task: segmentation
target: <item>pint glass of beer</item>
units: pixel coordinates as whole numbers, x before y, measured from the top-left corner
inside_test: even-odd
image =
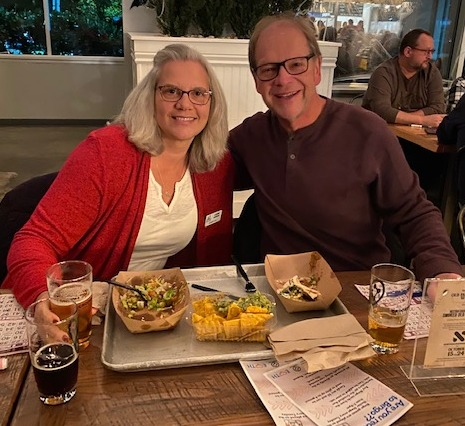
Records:
[[[400,343],[402,339],[408,315],[412,294],[413,286],[415,279],[414,274],[408,269],[399,265],[385,263],[373,266],[371,272],[369,302],[368,325],[369,333],[374,340],[371,344],[373,348],[377,353],[384,354],[390,354],[398,352]]]
[[[46,276],[49,295],[51,299],[51,310],[60,316],[61,306],[59,303],[54,303],[55,299],[61,300],[66,299],[74,301],[77,305],[79,322],[78,329],[79,344],[82,349],[88,346],[91,333],[92,307],[92,266],[86,262],[75,260],[69,260],[54,264],[48,270]]]
[[[51,299],[42,299],[29,306],[25,313],[26,325],[31,362],[36,383],[38,388],[40,400],[47,405],[59,405],[67,402],[75,395],[78,372],[78,348],[79,350],[77,331],[78,320],[76,304],[69,300],[61,300],[62,316],[56,316],[51,310]]]

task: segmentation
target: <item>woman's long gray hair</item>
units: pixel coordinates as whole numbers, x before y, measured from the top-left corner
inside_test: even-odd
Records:
[[[159,155],[163,150],[163,145],[160,128],[155,119],[155,93],[160,77],[161,70],[164,64],[170,61],[195,61],[201,64],[206,71],[209,78],[210,89],[212,93],[209,117],[205,127],[194,139],[189,151],[189,167],[192,172],[202,172],[213,169],[222,158],[226,150],[227,139],[228,135],[227,108],[224,94],[214,71],[204,56],[197,51],[184,44],[171,44],[156,53],[153,62],[153,67],[147,75],[131,92],[125,101],[120,114],[112,122],[116,124],[121,124],[126,128],[129,140],[137,146],[140,150],[148,152],[154,155]]]

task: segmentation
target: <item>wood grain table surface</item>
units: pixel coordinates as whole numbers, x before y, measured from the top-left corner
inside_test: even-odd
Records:
[[[28,371],[29,365],[29,355],[26,353],[22,353],[8,356],[8,368],[4,370],[0,371],[0,425],[2,426],[7,425],[21,391],[21,389]],[[12,293],[8,290],[0,289],[0,294],[5,293]]]
[[[424,128],[412,127],[408,125],[392,124],[388,124],[388,126],[397,137],[404,139],[417,145],[429,151],[436,153],[456,153],[456,146],[454,145],[439,144],[437,136],[434,134],[427,134]]]
[[[79,377],[76,396],[67,404],[54,407],[43,406],[39,399],[31,369],[27,376],[11,424],[16,426],[51,425],[238,425],[250,426],[274,424],[238,363],[127,373],[120,373],[106,369],[100,361],[101,353],[103,326],[94,328],[90,346],[80,353]],[[397,421],[395,425],[410,426],[454,426],[465,425],[465,395],[433,397],[420,397],[400,367],[411,364],[413,341],[404,341],[398,354],[372,357],[354,364],[412,402],[414,407]],[[368,284],[370,272],[345,272],[337,274],[343,287],[339,298],[366,329],[367,326],[367,300],[355,289],[354,284]],[[23,366],[12,367],[11,375],[16,370],[22,371]]]
[[[20,394],[22,386],[26,378],[29,367],[29,357],[28,353],[22,353],[8,356],[8,367],[6,370],[0,371],[0,425],[7,425],[10,417],[14,409],[15,404]]]

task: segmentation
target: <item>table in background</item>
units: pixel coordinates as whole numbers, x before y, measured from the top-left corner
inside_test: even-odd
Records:
[[[238,363],[225,364],[131,373],[120,373],[105,369],[100,361],[103,327],[94,328],[90,346],[80,354],[80,361],[77,394],[68,404],[55,407],[43,406],[39,399],[32,371],[28,374],[11,425],[38,424],[51,425],[96,424],[102,425],[113,424],[124,425],[128,424],[147,425],[160,424],[167,425],[225,425],[238,424],[246,426],[270,425],[274,424]],[[456,426],[465,424],[465,396],[419,397],[412,385],[402,372],[400,366],[410,364],[413,348],[413,341],[404,341],[398,354],[385,356],[376,356],[354,364],[414,403],[414,407],[395,423],[400,426],[437,426]],[[337,274],[343,287],[340,299],[366,329],[367,326],[367,300],[355,289],[354,284],[368,284],[370,272],[346,272]]]
[[[440,199],[441,199],[441,211],[443,215],[444,223],[450,236],[454,222],[457,206],[457,194],[456,185],[454,181],[454,170],[456,154],[456,146],[452,145],[440,144],[436,134],[427,134],[424,128],[412,127],[408,125],[389,124],[388,126],[397,137],[422,148],[432,153],[447,156],[446,167],[442,184]]]
[[[408,125],[392,124],[388,124],[388,126],[397,137],[404,139],[434,153],[439,153],[452,154],[456,152],[456,147],[453,145],[439,144],[438,139],[436,134],[427,134],[424,128],[412,127]]]

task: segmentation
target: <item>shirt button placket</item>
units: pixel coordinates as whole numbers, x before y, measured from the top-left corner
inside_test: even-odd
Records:
[[[296,157],[295,153],[292,151],[295,151],[295,145],[294,136],[292,135],[290,135],[288,139],[288,151],[289,159],[294,160]]]

